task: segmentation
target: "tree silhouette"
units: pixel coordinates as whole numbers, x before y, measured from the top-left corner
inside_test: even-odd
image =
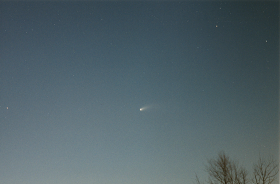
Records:
[[[206,168],[207,173],[208,171],[209,176],[208,180],[209,184],[246,184],[248,181],[247,177],[248,173],[244,168],[240,167],[238,167],[237,163],[231,160],[230,160],[228,156],[226,156],[224,152],[222,152],[218,155],[218,159],[212,159],[208,161],[208,165]]]
[[[252,183],[255,184],[270,184],[276,179],[278,171],[278,164],[276,164],[276,161],[272,159],[266,160],[260,157],[258,163],[253,166],[254,171],[253,172],[253,176]]]
[[[208,164],[206,166],[206,171],[208,174],[208,180],[205,182],[208,184],[251,184],[249,183],[256,184],[271,184],[276,179],[278,171],[278,165],[275,160],[271,159],[267,160],[260,158],[257,164],[254,164],[253,169],[253,179],[251,180],[248,179],[248,172],[244,167],[239,167],[237,163],[229,158],[224,152],[220,152],[217,158],[208,160]],[[204,184],[200,180],[196,174],[196,184]]]

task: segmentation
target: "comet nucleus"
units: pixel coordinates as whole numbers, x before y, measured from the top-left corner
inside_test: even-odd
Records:
[[[141,108],[140,107],[140,111],[142,111],[146,110],[150,108],[150,106],[145,106]]]

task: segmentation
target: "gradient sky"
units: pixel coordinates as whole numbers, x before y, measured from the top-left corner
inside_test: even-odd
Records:
[[[278,160],[279,146],[278,134],[279,58],[279,3],[271,2],[247,2],[238,3],[200,2],[43,2],[1,2],[0,7],[0,170],[1,184],[193,184],[196,172],[202,179],[206,179],[204,169],[207,159],[215,157],[222,150],[250,171],[260,155]]]

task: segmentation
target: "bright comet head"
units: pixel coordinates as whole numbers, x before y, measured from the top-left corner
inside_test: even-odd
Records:
[[[158,108],[158,105],[154,104],[149,104],[151,105],[147,105],[140,108],[140,111],[145,111]]]
[[[149,107],[150,106],[145,106],[141,108],[140,107],[140,111],[143,111],[148,109]]]

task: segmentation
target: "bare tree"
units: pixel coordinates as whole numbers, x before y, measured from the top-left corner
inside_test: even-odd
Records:
[[[239,167],[237,163],[229,158],[224,152],[221,152],[216,159],[212,159],[208,160],[208,163],[206,167],[206,171],[208,174],[208,180],[204,183],[211,184],[267,184],[272,184],[276,179],[279,171],[278,164],[273,158],[266,160],[260,157],[258,163],[253,165],[253,179],[248,181],[248,173],[246,169],[242,167]],[[199,178],[196,174],[195,184],[204,184]]]
[[[238,182],[239,180],[238,184],[245,184],[249,183],[249,181],[247,177],[248,175],[248,171],[244,168],[240,168],[239,175],[238,180],[239,178]]]
[[[276,161],[272,159],[264,160],[261,156],[258,162],[258,163],[253,166],[254,171],[253,172],[253,176],[252,183],[255,184],[270,184],[276,179],[278,171],[278,165]]]
[[[248,173],[245,169],[241,167],[239,168],[236,162],[230,160],[228,156],[226,156],[224,152],[222,152],[218,155],[218,159],[212,159],[208,161],[208,166],[206,167],[206,171],[207,171],[209,175],[208,182],[210,184],[246,184],[249,182],[248,181],[247,177]]]

